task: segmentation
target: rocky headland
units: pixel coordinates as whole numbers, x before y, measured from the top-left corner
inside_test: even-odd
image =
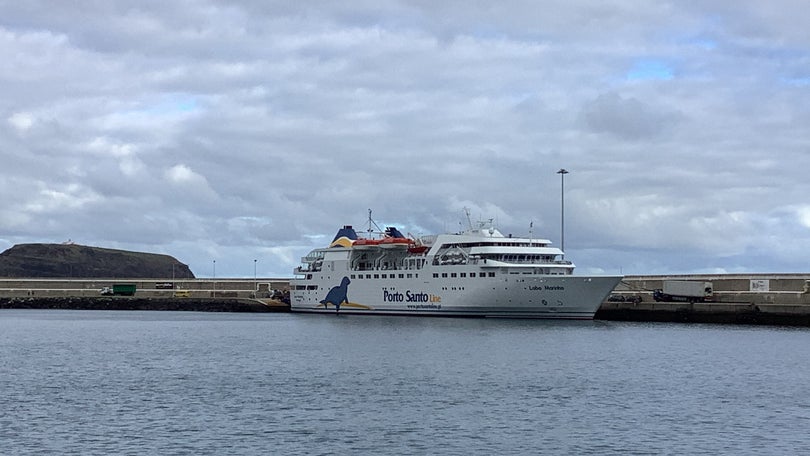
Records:
[[[168,255],[111,249],[69,243],[67,244],[18,244],[0,254],[0,277],[15,278],[148,278],[173,277],[179,279],[194,279],[194,275],[187,265]]]

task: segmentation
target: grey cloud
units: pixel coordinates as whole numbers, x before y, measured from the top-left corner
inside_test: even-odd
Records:
[[[631,97],[626,98],[614,93],[600,95],[583,108],[582,115],[587,127],[597,132],[611,134],[626,140],[640,140],[653,138],[672,128],[672,124],[678,120],[678,115],[656,108]]]
[[[567,248],[581,269],[642,273],[711,270],[791,270],[802,265],[783,245],[808,245],[807,213],[810,98],[802,82],[802,65],[810,54],[801,5],[783,1],[771,6],[746,1],[732,8],[721,2],[653,5],[636,1],[556,3],[512,2],[495,7],[458,2],[366,2],[362,3],[196,2],[4,2],[0,19],[0,190],[8,203],[0,207],[0,246],[23,242],[60,242],[71,236],[87,244],[172,254],[189,263],[197,275],[209,275],[216,258],[218,275],[252,275],[253,259],[259,259],[259,274],[288,275],[301,255],[327,241],[341,224],[363,225],[369,208],[382,223],[392,222],[415,234],[457,229],[464,205],[473,209],[475,217],[496,218],[503,231],[525,235],[532,220],[536,235],[559,240],[559,167],[572,171],[566,179]],[[653,57],[672,64],[673,77],[665,81],[626,80],[635,62]]]

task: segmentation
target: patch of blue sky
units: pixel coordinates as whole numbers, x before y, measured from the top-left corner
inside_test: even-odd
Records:
[[[800,86],[804,87],[806,86],[810,86],[810,76],[806,76],[804,77],[785,77],[781,78],[781,81],[787,84],[796,86]]]
[[[673,69],[665,61],[658,59],[642,59],[635,62],[630,70],[626,74],[626,79],[631,81],[650,80],[668,80],[673,78]]]
[[[714,50],[719,47],[719,43],[716,39],[711,37],[706,34],[678,36],[673,38],[675,44],[682,46],[687,46],[693,48],[697,48],[705,50]]]
[[[198,107],[196,99],[188,96],[171,96],[155,107],[160,110],[164,110],[166,112],[180,112],[185,113],[195,111]]]
[[[184,114],[193,112],[198,110],[199,106],[195,98],[185,95],[168,95],[162,99],[138,111],[148,114],[157,115],[163,115]]]

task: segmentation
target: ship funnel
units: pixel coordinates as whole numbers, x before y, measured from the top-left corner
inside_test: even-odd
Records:
[[[353,241],[357,239],[357,235],[355,231],[351,225],[346,225],[338,231],[332,242],[329,247],[351,247]]]
[[[397,228],[393,227],[386,227],[385,234],[386,236],[396,238],[405,238],[405,237]]]

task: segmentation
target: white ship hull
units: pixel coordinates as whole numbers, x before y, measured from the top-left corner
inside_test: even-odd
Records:
[[[340,285],[344,276],[330,275],[318,281],[308,280],[309,290],[293,290],[291,294],[291,311],[301,312],[394,315],[571,319],[592,319],[601,304],[621,280],[621,276],[551,276],[511,275],[507,273],[497,273],[495,278],[484,277],[429,280],[407,279],[351,279],[346,288],[346,300],[338,307],[331,303],[322,301],[329,290]]]

